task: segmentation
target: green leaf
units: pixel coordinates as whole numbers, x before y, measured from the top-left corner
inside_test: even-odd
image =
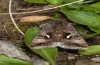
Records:
[[[92,4],[88,5],[84,5],[83,8],[83,10],[89,11],[97,13],[100,13],[100,2],[99,2]]]
[[[47,0],[25,0],[25,1],[33,3],[45,4],[47,4],[49,3],[45,1]]]
[[[69,3],[77,1],[80,1],[78,0],[64,0],[65,3]]]
[[[83,10],[96,13],[100,13],[100,8],[97,8],[89,6],[85,6],[84,5]]]
[[[62,4],[63,0],[45,0],[48,2],[53,5],[58,5]]]
[[[99,33],[95,33],[89,34],[82,36],[84,39],[88,38],[93,37],[100,34],[100,31]]]
[[[53,48],[41,49],[34,49],[28,45],[30,44],[30,43],[37,34],[39,33],[40,29],[36,27],[34,27],[29,29],[28,29],[26,33],[25,34],[25,42],[28,47],[33,51],[41,56],[45,59],[49,61],[49,63],[50,61],[52,65],[56,65],[56,59],[55,59],[58,52],[57,53],[57,48]]]
[[[98,26],[99,27],[95,26],[88,26],[92,31],[100,33],[100,27]]]
[[[93,26],[100,27],[100,15],[95,14],[95,13],[83,11],[73,10],[67,10],[64,6],[62,9],[61,7],[61,12],[67,16],[70,20],[79,24],[81,24],[89,26]]]
[[[91,8],[95,8],[94,9],[96,13],[100,13],[100,2],[98,2],[89,6],[93,7]]]
[[[31,27],[33,28],[30,28],[26,31],[25,36],[25,41],[26,45],[29,45],[31,42],[36,36],[40,31],[40,29],[36,27]]]
[[[100,54],[100,45],[92,45],[94,46],[90,46],[85,50],[80,50],[79,53],[83,55],[91,55],[96,54]]]
[[[68,7],[68,9],[79,9],[77,10],[81,9],[82,5],[81,3],[76,3],[72,4],[65,7]],[[63,4],[64,3],[65,4],[77,1],[80,1],[78,0],[64,0]]]
[[[81,4],[73,4],[68,6],[70,10],[71,9],[75,9],[80,10],[82,6]]]
[[[45,59],[49,61],[49,63],[50,61],[52,65],[56,65],[56,57],[58,53],[57,50],[57,48],[53,48],[41,49],[33,49],[31,48],[33,51],[41,56]]]
[[[100,2],[98,2],[94,4],[91,4],[91,7],[100,8]]]
[[[5,57],[7,56],[0,55],[0,65],[34,65],[28,62],[16,59]]]
[[[78,25],[76,25],[75,28],[79,34],[80,33],[82,35],[86,35],[86,30],[82,27]]]

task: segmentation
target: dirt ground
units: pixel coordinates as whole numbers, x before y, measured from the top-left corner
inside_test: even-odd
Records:
[[[20,34],[14,26],[8,14],[2,14],[2,15],[0,14],[0,40],[9,41],[13,42],[13,43],[19,47],[21,47],[23,51],[24,51],[28,54],[28,56],[32,57],[34,59],[39,60],[43,60],[43,58],[42,58],[33,52],[31,51],[28,51],[32,53],[30,53],[26,52],[26,51],[30,49],[25,45],[24,38],[24,36]],[[92,62],[91,59],[95,57],[99,57],[99,55],[87,56],[78,55],[76,52],[78,51],[69,50],[59,49],[59,52],[57,58],[57,65],[99,65],[100,63]],[[57,11],[53,10],[51,11],[46,11],[37,13],[29,14],[23,14],[13,15],[16,22],[20,29],[25,33],[28,28],[35,26],[37,26],[46,22],[45,20],[45,22],[37,23],[26,23],[20,22],[20,20],[19,19],[24,16],[31,15],[43,15],[52,16],[55,14],[50,14],[55,12]],[[20,11],[15,10],[18,9],[32,8],[32,9],[28,11],[35,10],[46,8],[47,5],[43,5],[28,3],[22,0],[13,0],[12,7],[12,12],[22,12]],[[4,13],[8,13],[8,10],[9,0],[0,0],[0,13]],[[88,39],[86,39],[86,42],[90,45],[100,44],[100,37],[99,35]],[[60,12],[61,17],[62,15]],[[66,17],[63,16],[65,19]]]

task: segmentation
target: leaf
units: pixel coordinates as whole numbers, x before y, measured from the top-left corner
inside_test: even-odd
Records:
[[[75,9],[80,10],[82,6],[81,4],[73,4],[68,6],[70,10],[71,9]]]
[[[28,29],[26,33],[25,34],[25,42],[28,47],[33,51],[41,56],[45,59],[49,61],[49,63],[50,61],[52,65],[56,65],[56,59],[55,59],[58,52],[57,53],[57,48],[53,48],[41,49],[34,49],[31,47],[29,45],[33,39],[39,32],[40,30],[36,27]]]
[[[79,24],[81,24],[89,26],[93,26],[100,27],[100,15],[95,14],[95,13],[83,11],[73,10],[67,10],[64,6],[62,9],[61,7],[61,12],[67,16],[70,20]]]
[[[30,28],[26,31],[25,36],[25,41],[26,45],[29,45],[31,42],[40,31],[40,29],[36,27],[31,27],[33,28]]]
[[[78,2],[80,3],[76,3],[66,6],[67,9],[75,9],[80,10],[82,7],[82,3]],[[78,1],[80,0],[64,0],[63,4],[72,3],[73,2]]]
[[[96,13],[100,13],[100,8],[97,8],[89,6],[85,6],[84,5],[83,10]]]
[[[89,11],[97,13],[100,13],[100,2],[95,3],[90,5],[85,5],[83,6],[83,10]]]
[[[65,3],[69,3],[74,2],[79,0],[64,0]]]
[[[16,59],[5,57],[7,56],[0,55],[0,65],[34,65],[28,62]]]
[[[75,27],[78,33],[80,33],[82,35],[87,35],[86,31],[87,33],[87,30],[86,30],[82,27],[78,25],[75,26]]]
[[[89,34],[82,36],[84,39],[88,38],[93,37],[100,34],[100,33],[91,33],[93,34]]]
[[[63,0],[45,0],[48,2],[53,5],[58,5],[62,4]]]
[[[53,48],[41,49],[33,49],[31,48],[33,51],[41,56],[45,59],[49,61],[49,63],[50,61],[52,65],[56,65],[56,57],[58,53],[57,50],[57,48]]]
[[[47,0],[25,0],[25,1],[33,3],[45,4],[49,4],[45,1]]]
[[[100,2],[98,2],[96,3],[91,5],[92,9],[93,7],[96,13],[100,13]]]
[[[23,17],[19,20],[22,22],[39,22],[44,21],[49,19],[53,19],[51,17],[47,16],[27,16]]]
[[[100,2],[96,2],[98,3],[91,4],[91,7],[100,8]]]
[[[96,54],[100,54],[100,45],[91,45],[93,46],[89,46],[86,50],[81,50],[80,49],[79,54],[86,55],[91,55]]]
[[[100,33],[100,27],[98,26],[99,27],[95,26],[88,26],[92,31]]]

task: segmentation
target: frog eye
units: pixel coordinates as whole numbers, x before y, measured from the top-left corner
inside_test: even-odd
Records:
[[[47,34],[43,37],[46,39],[50,39],[52,37],[51,33],[45,33]]]

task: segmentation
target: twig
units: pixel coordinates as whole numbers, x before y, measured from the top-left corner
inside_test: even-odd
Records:
[[[20,11],[27,11],[31,10],[32,12],[33,8],[19,8],[15,10]],[[34,9],[35,9],[35,8],[34,7]],[[37,8],[36,7],[36,9],[37,9]]]
[[[62,5],[50,8],[39,10],[27,12],[23,12],[17,13],[11,13],[14,14],[22,14],[33,13],[45,11],[54,9],[65,6],[77,3],[82,2],[84,0],[80,0],[78,1],[77,1],[69,3]],[[10,14],[8,13],[0,13],[0,15],[5,14]]]
[[[23,35],[25,34],[20,30],[15,22],[14,18],[13,18],[11,10],[11,6],[12,0],[10,0],[9,3],[9,14],[14,25],[19,32]]]

